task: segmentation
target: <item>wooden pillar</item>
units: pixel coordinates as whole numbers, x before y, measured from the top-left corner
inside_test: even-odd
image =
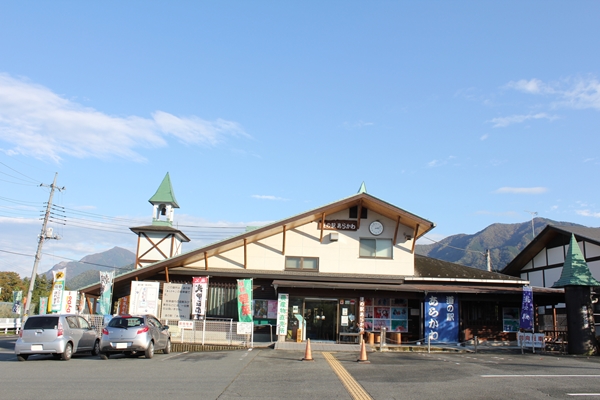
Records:
[[[208,261],[207,252],[204,252],[205,269],[206,270],[208,270]]]
[[[413,239],[412,247],[411,252],[413,254],[414,254],[415,246],[416,243],[419,226],[419,224],[417,224],[414,230]]]
[[[326,214],[324,213],[322,213],[321,223],[320,236],[320,243],[322,243],[324,227],[325,223],[325,218]]]
[[[166,266],[165,268],[166,282],[169,283],[170,283],[168,268]]]

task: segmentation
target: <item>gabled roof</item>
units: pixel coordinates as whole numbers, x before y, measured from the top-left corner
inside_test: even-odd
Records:
[[[581,226],[551,225],[547,225],[534,239],[531,243],[524,248],[501,272],[505,274],[517,276],[530,260],[531,260],[546,247],[552,247],[569,244],[571,236],[573,233],[578,241],[584,240],[596,244],[600,246],[600,228],[590,228]]]
[[[174,192],[171,183],[168,171],[156,192],[148,201],[152,204],[171,204],[175,208],[180,208],[175,198]]]
[[[592,276],[588,266],[582,254],[574,235],[572,233],[569,249],[566,256],[560,279],[551,286],[554,288],[562,288],[568,286],[600,286],[600,283]]]
[[[329,204],[267,225],[197,249],[182,254],[124,274],[122,279],[131,279],[136,277],[140,280],[153,275],[158,271],[162,271],[166,268],[175,268],[201,261],[208,257],[212,257],[243,246],[280,233],[284,230],[290,230],[321,219],[330,215],[354,206],[360,206],[387,217],[413,229],[415,241],[435,227],[434,223],[368,194],[363,192]],[[88,292],[95,290],[95,285],[84,289]]]

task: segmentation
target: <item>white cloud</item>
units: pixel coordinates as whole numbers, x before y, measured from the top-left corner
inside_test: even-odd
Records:
[[[446,159],[442,160],[435,159],[427,163],[427,167],[434,168],[432,167],[437,167],[441,166],[446,165],[452,161],[453,160],[457,158],[456,156],[448,156]]]
[[[505,117],[494,118],[488,122],[492,123],[494,128],[505,127],[517,123],[522,123],[528,120],[537,119],[546,119],[552,121],[558,118],[558,116],[552,115],[545,113],[535,113],[537,114],[520,115],[516,115]]]
[[[376,125],[372,122],[365,122],[361,120],[360,120],[356,122],[344,122],[343,124],[344,128],[349,129],[360,129],[369,126],[371,126]]]
[[[482,141],[487,140],[489,138],[489,134],[485,134],[481,136],[480,139]]]
[[[288,199],[280,197],[278,197],[270,195],[253,195],[250,197],[257,199],[263,200],[280,201],[287,201]]]
[[[600,218],[600,212],[593,212],[587,209],[583,210],[575,210],[576,214],[583,216],[588,217]]]
[[[526,80],[512,81],[507,84],[506,87],[527,93],[535,94],[552,93],[555,91],[550,85],[546,84],[540,80],[535,78],[530,80]]]
[[[41,159],[49,159],[59,163],[63,156],[106,158],[117,157],[140,161],[146,160],[136,151],[141,148],[154,148],[167,146],[167,138],[171,136],[188,145],[216,145],[228,135],[247,136],[238,123],[224,120],[208,121],[194,116],[183,118],[161,111],[155,111],[150,118],[135,116],[112,116],[63,98],[45,87],[0,73],[0,139],[14,147],[1,149],[5,154],[25,154]]]
[[[554,108],[559,107],[566,107],[582,109],[591,108],[600,110],[600,81],[591,75],[590,77],[568,78],[558,82],[546,83],[538,79],[512,81],[507,84],[506,87],[530,94],[545,94],[554,96],[555,100],[550,106]]]
[[[528,187],[530,188],[524,187],[502,187],[494,191],[494,193],[505,194],[541,194],[546,192],[549,190],[545,187]]]

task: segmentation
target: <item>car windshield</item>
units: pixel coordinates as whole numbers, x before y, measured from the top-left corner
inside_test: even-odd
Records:
[[[28,318],[25,323],[24,328],[25,330],[40,329],[58,329],[59,317],[55,316],[48,316],[46,317],[38,317]]]
[[[116,317],[111,320],[107,326],[117,328],[122,328],[137,327],[143,325],[143,318],[135,317]]]

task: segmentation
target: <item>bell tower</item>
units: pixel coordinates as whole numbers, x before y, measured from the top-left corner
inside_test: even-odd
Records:
[[[167,173],[156,192],[149,200],[153,207],[152,225],[135,227],[129,229],[138,235],[138,239],[135,268],[142,268],[146,266],[181,254],[183,242],[189,242],[190,240],[184,233],[177,229],[173,228],[173,223],[174,209],[179,207],[174,194],[169,174]]]

